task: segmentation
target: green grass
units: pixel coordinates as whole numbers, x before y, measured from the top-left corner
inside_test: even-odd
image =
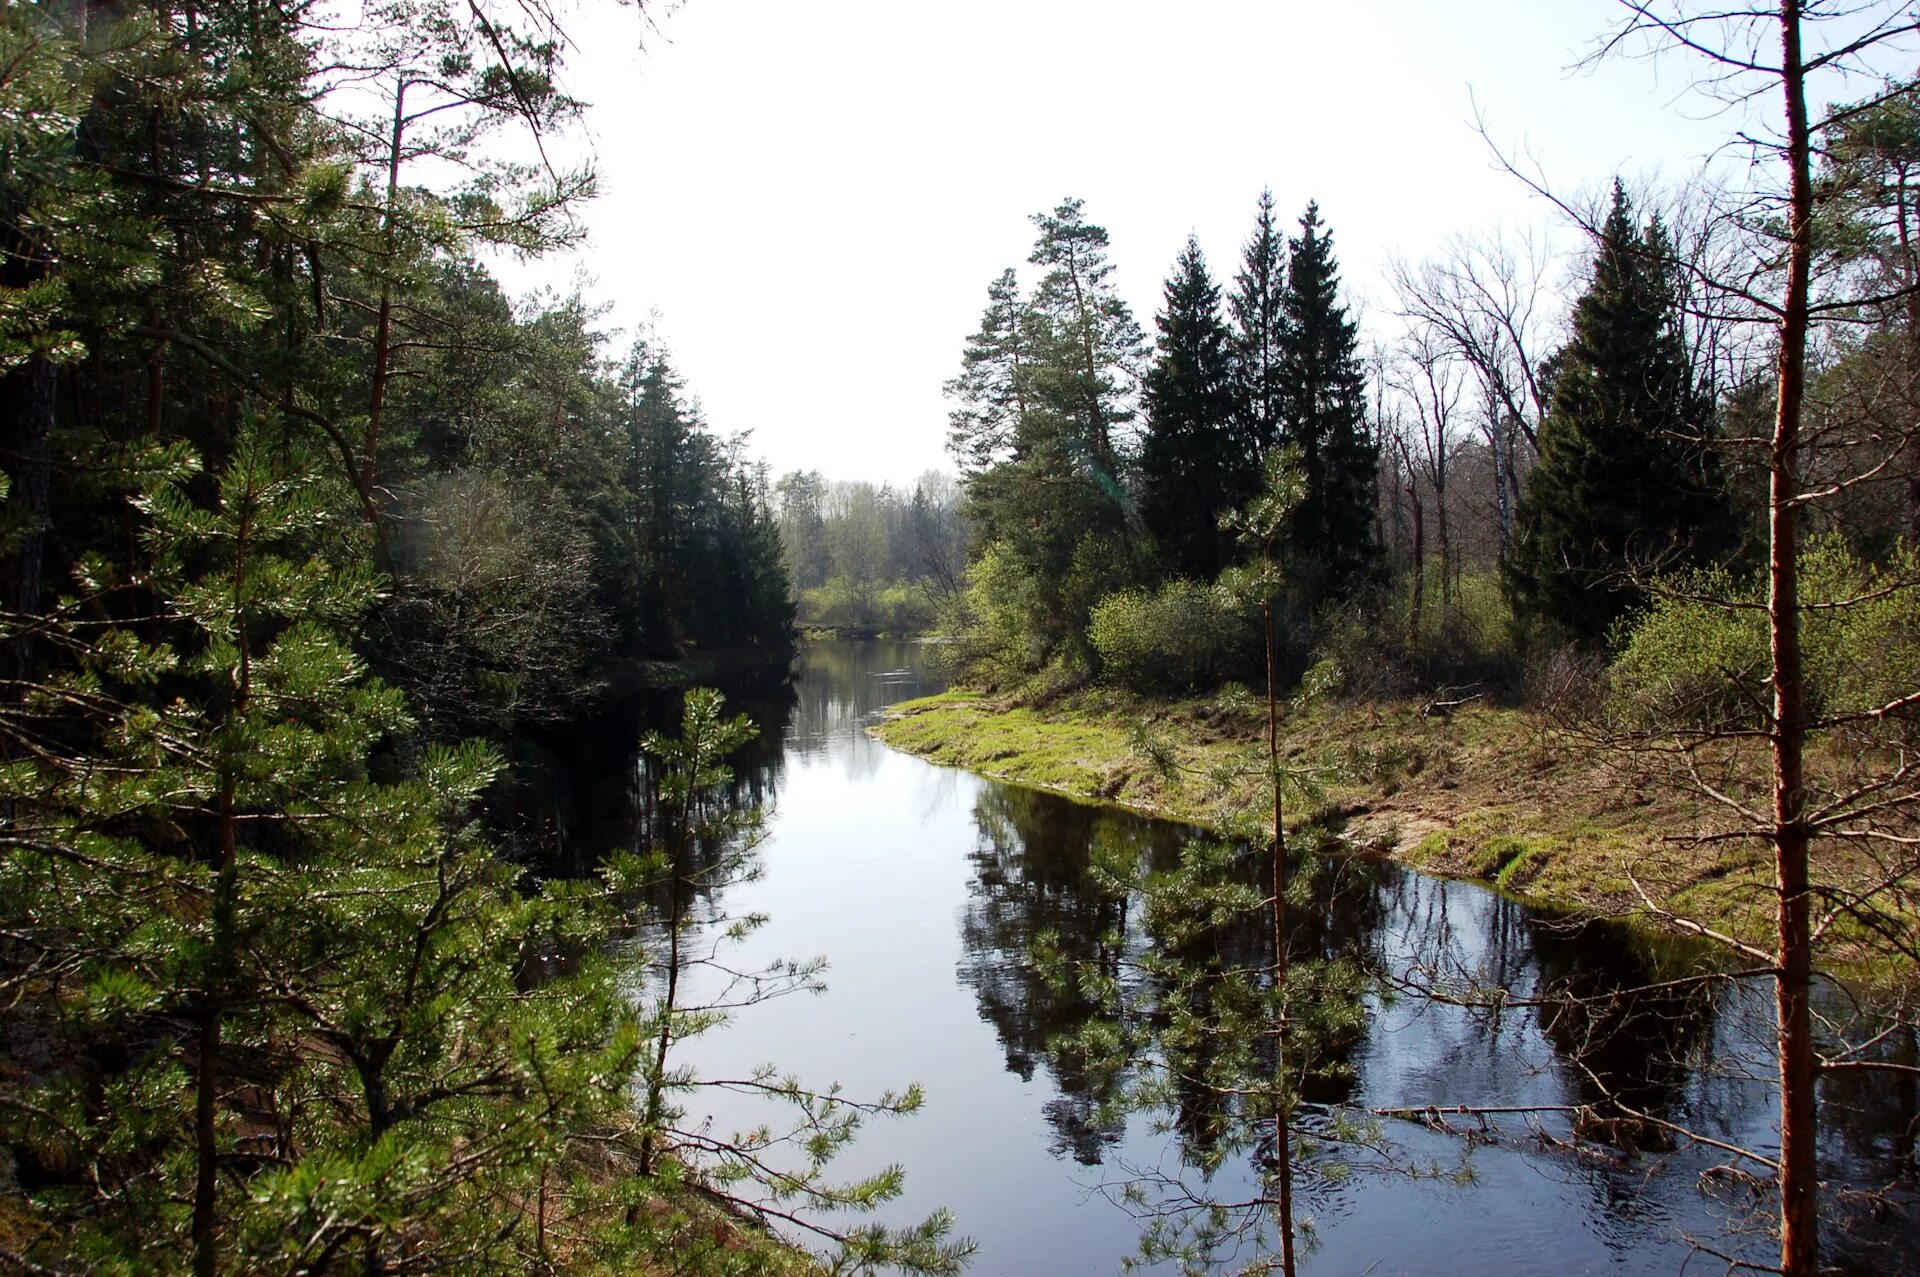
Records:
[[[1684,794],[1658,793],[1627,782],[1602,759],[1525,711],[1477,704],[1445,718],[1426,717],[1419,702],[1361,702],[1287,707],[1283,751],[1294,766],[1314,770],[1326,779],[1325,808],[1338,816],[1349,840],[1434,874],[1479,880],[1533,904],[1593,914],[1647,916],[1636,880],[1671,910],[1748,939],[1764,940],[1771,920],[1758,891],[1768,878],[1749,850],[1676,841],[1669,835],[1697,827],[1704,813]],[[1012,782],[1217,828],[1225,828],[1233,808],[1258,805],[1264,728],[1263,706],[1243,694],[1164,702],[1095,687],[1037,709],[958,690],[896,706],[874,732],[905,752]],[[1135,748],[1140,728],[1160,743],[1175,769],[1164,775]]]

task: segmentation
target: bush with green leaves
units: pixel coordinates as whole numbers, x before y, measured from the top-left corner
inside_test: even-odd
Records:
[[[1047,653],[1038,620],[1045,608],[1042,584],[1007,546],[995,542],[985,546],[969,567],[966,587],[950,603],[942,624],[952,642],[943,658],[960,673],[990,688],[1017,683],[1044,665]]]
[[[1609,671],[1612,710],[1625,721],[1644,724],[1675,723],[1692,728],[1747,728],[1762,724],[1770,701],[1768,628],[1764,578],[1738,578],[1721,567],[1676,576],[1657,587],[1652,608],[1615,638],[1620,654]],[[1809,709],[1819,715],[1866,714],[1913,693],[1920,662],[1920,555],[1906,547],[1879,564],[1855,556],[1842,537],[1832,534],[1808,544],[1801,556],[1802,629]]]
[[[1214,587],[1186,580],[1173,580],[1154,590],[1128,590],[1107,595],[1093,609],[1088,635],[1104,677],[1128,689],[1145,693],[1177,693],[1211,685],[1240,670],[1258,649],[1257,636],[1243,606]]]

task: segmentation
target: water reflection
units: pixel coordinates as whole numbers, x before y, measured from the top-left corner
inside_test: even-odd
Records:
[[[961,938],[966,957],[959,980],[974,990],[982,1019],[993,1025],[1005,1052],[1007,1068],[1027,1082],[1044,1063],[1061,1095],[1044,1106],[1045,1118],[1055,1133],[1054,1148],[1086,1166],[1100,1163],[1104,1147],[1118,1141],[1124,1125],[1119,1118],[1100,1115],[1097,1079],[1077,1063],[1057,1058],[1050,1045],[1059,1037],[1079,1031],[1102,1008],[1073,985],[1046,979],[1032,957],[1036,940],[1046,932],[1063,961],[1119,981],[1128,944],[1130,898],[1101,879],[1100,870],[1128,878],[1137,866],[1175,855],[1184,831],[1173,825],[1147,823],[1113,810],[1069,803],[1036,791],[1007,786],[984,787],[974,802],[973,818],[979,836],[970,856],[973,872],[970,896],[961,918]]]
[[[1077,988],[1048,981],[1032,957],[1043,933],[1063,957],[1122,980],[1141,980],[1132,962],[1158,941],[1138,896],[1112,888],[1136,869],[1169,867],[1193,831],[917,763],[871,740],[864,728],[890,702],[942,690],[912,644],[810,644],[790,685],[730,689],[730,704],[762,723],[761,741],[736,760],[736,801],[771,803],[766,877],[701,903],[708,913],[768,913],[742,964],[823,953],[833,962],[827,995],[754,1008],[704,1047],[722,1071],[767,1061],[869,1090],[921,1079],[931,1096],[926,1114],[864,1133],[855,1156],[907,1166],[909,1190],[895,1223],[947,1204],[983,1246],[977,1273],[1112,1273],[1132,1247],[1138,1224],[1094,1191],[1143,1166],[1176,1174],[1239,1142],[1236,1108],[1204,1085],[1175,1087],[1156,1123],[1106,1111],[1112,1078],[1057,1050],[1055,1043],[1110,1012]],[[1569,925],[1474,886],[1428,879],[1388,863],[1324,856],[1310,860],[1312,905],[1290,910],[1289,952],[1297,959],[1359,953],[1376,972],[1443,974],[1454,987],[1503,986],[1524,1003],[1558,992],[1574,999],[1498,1010],[1438,1004],[1398,991],[1371,994],[1363,1033],[1324,1046],[1308,1100],[1355,1109],[1448,1104],[1610,1108],[1610,1101],[1765,1152],[1774,1139],[1766,988],[1680,982],[1703,972],[1703,950],[1646,944],[1604,924]],[[1572,1115],[1500,1120],[1504,1138],[1472,1150],[1473,1186],[1393,1176],[1307,1184],[1321,1246],[1306,1271],[1443,1274],[1678,1271],[1690,1258],[1684,1234],[1718,1237],[1754,1199],[1710,1174],[1727,1156],[1684,1146],[1667,1153],[1633,1127],[1595,1125],[1574,1155]],[[649,774],[633,753],[641,730],[670,721],[678,703],[660,698],[554,743],[542,785],[502,803],[565,866],[584,870],[600,848],[643,846],[651,832]],[[1822,1083],[1823,1171],[1834,1185],[1913,1183],[1916,1080],[1852,1072]],[[1268,959],[1272,935],[1257,915],[1206,938],[1203,957],[1251,969]],[[1401,1164],[1459,1165],[1463,1142],[1408,1121],[1388,1124]],[[1211,1188],[1229,1194],[1257,1183],[1257,1149],[1223,1163]],[[1914,1270],[1911,1239],[1860,1262],[1855,1271]],[[711,1119],[719,1129],[765,1120],[715,1100]],[[1896,1209],[1861,1236],[1882,1243],[1913,1221]],[[1892,1035],[1875,1049],[1886,1059],[1913,1061],[1913,1036]],[[1242,870],[1259,883],[1268,868],[1249,856]]]
[[[1437,881],[1385,862],[1337,855],[1303,863],[1311,903],[1290,909],[1289,955],[1296,961],[1363,955],[1373,971],[1442,984],[1469,1002],[1503,988],[1509,1005],[1451,1006],[1406,995],[1374,998],[1367,1031],[1352,1040],[1319,1041],[1317,1056],[1300,1064],[1308,1110],[1464,1105],[1543,1110],[1503,1121],[1533,1168],[1583,1189],[1548,1205],[1548,1213],[1571,1211],[1609,1253],[1645,1257],[1653,1240],[1747,1232],[1751,1257],[1767,1253],[1752,1225],[1766,1216],[1763,1202],[1697,1191],[1738,1159],[1676,1139],[1663,1123],[1685,1126],[1742,1148],[1769,1149],[1773,1116],[1767,985],[1724,981],[1713,949],[1640,937],[1616,925],[1557,918],[1471,885]],[[1066,960],[1123,982],[1130,959],[1148,944],[1168,950],[1138,898],[1111,885],[1134,868],[1168,866],[1195,830],[990,783],[974,799],[969,897],[961,914],[962,979],[1002,1046],[1007,1069],[1025,1081],[1044,1073],[1056,1094],[1040,1104],[1056,1156],[1099,1167],[1130,1140],[1127,1122],[1102,1108],[1107,1082],[1058,1044],[1103,1016],[1120,1029],[1117,1009],[1044,977],[1032,956],[1041,935]],[[1912,1171],[1916,1112],[1914,1080],[1855,1073],[1829,1078],[1822,1090],[1826,1166],[1836,1178]],[[1184,1166],[1206,1166],[1220,1141],[1251,1154],[1199,1192],[1211,1199],[1245,1197],[1259,1181],[1260,1145],[1249,1139],[1242,1107],[1201,1083],[1203,1058],[1174,1086],[1159,1125],[1174,1134]],[[1194,960],[1258,970],[1271,955],[1271,933],[1259,912],[1189,942]],[[1307,1186],[1319,1210],[1337,1217],[1378,1201],[1378,1189],[1325,1181]],[[1435,1145],[1395,1132],[1399,1170],[1436,1156]],[[1193,1182],[1160,1170],[1149,1177],[1163,1193],[1196,1191]],[[1258,856],[1241,858],[1251,883],[1264,882],[1270,869]],[[1345,1232],[1337,1249],[1364,1261],[1367,1244]],[[1885,1252],[1867,1247],[1866,1271],[1890,1271]],[[1889,1058],[1915,1051],[1910,1033],[1889,1044]],[[1868,1215],[1855,1239],[1888,1236]],[[1847,1263],[1849,1239],[1835,1238],[1835,1259]]]
[[[487,816],[511,853],[547,875],[575,878],[589,874],[612,851],[643,853],[661,844],[657,765],[639,749],[648,732],[678,733],[684,692],[670,687],[639,692],[608,707],[594,717],[548,735],[520,737],[509,744],[513,767],[489,795]],[[772,807],[777,797],[788,750],[784,738],[797,708],[797,683],[784,667],[729,680],[726,712],[747,714],[759,730],[755,738],[729,757],[734,776],[727,788],[727,801],[738,810]]]

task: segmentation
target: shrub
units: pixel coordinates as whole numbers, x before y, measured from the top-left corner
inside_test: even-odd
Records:
[[[1430,572],[1418,628],[1411,627],[1411,582],[1404,576],[1391,587],[1357,598],[1325,614],[1317,624],[1318,635],[1307,663],[1333,662],[1343,673],[1347,696],[1390,697],[1445,688],[1485,684],[1510,686],[1518,681],[1520,668],[1510,611],[1493,572],[1464,572],[1454,581],[1448,601],[1442,601],[1435,572]]]
[[[1712,569],[1678,576],[1657,592],[1653,607],[1626,630],[1610,674],[1611,708],[1625,719],[1652,725],[1707,727],[1757,727],[1770,700],[1768,631],[1764,579],[1736,580],[1724,570]],[[1801,559],[1802,631],[1809,708],[1822,715],[1866,711],[1913,692],[1920,659],[1920,556],[1904,548],[1880,566],[1861,561],[1836,534],[1809,543]]]
[[[1242,609],[1217,590],[1195,582],[1176,579],[1153,591],[1129,590],[1107,595],[1093,609],[1088,636],[1101,664],[1104,678],[1138,692],[1180,692],[1211,684],[1233,671],[1257,645],[1255,630]]]
[[[991,689],[1016,684],[1045,665],[1047,649],[1042,622],[1046,609],[1038,580],[1013,552],[998,542],[987,545],[969,567],[966,588],[952,598],[941,621],[951,642],[943,647],[941,662],[951,674]]]

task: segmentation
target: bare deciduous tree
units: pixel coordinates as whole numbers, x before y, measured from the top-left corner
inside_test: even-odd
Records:
[[[1531,233],[1513,236],[1503,232],[1487,236],[1455,236],[1436,256],[1416,265],[1394,262],[1391,275],[1400,315],[1410,323],[1418,341],[1450,353],[1471,369],[1489,409],[1481,420],[1496,472],[1496,506],[1502,550],[1508,545],[1525,457],[1538,449],[1537,427],[1547,407],[1542,365],[1560,307],[1548,288],[1555,259],[1542,238]]]

